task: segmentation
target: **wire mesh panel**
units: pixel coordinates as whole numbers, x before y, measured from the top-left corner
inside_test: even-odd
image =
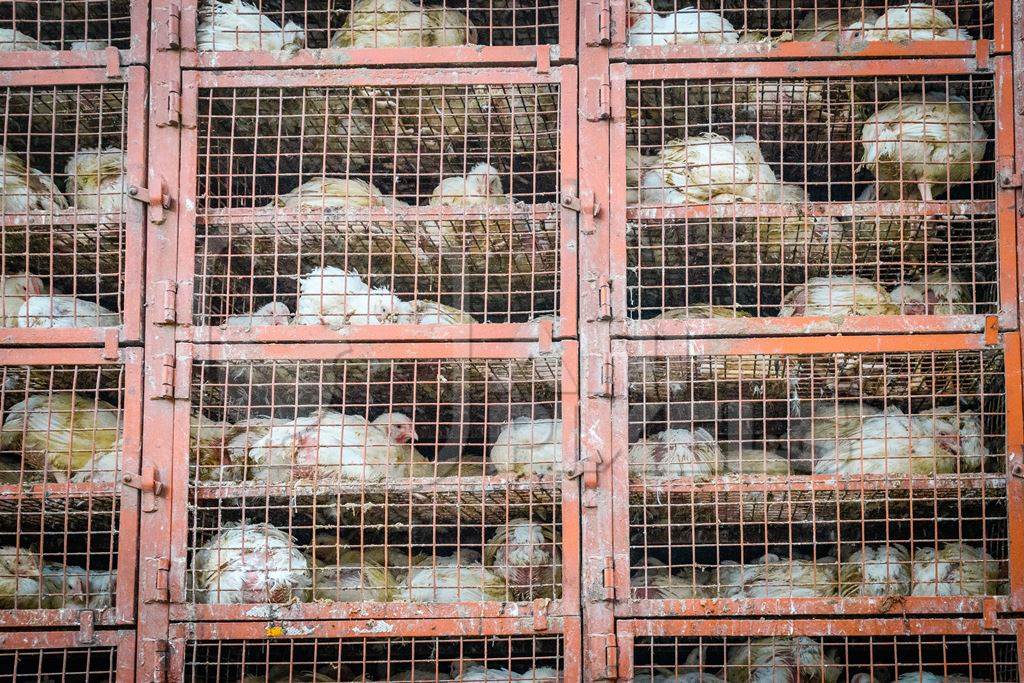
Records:
[[[9,354],[0,370],[0,398],[4,417],[0,430],[0,584],[0,604],[5,610],[0,621],[7,625],[77,623],[77,610],[96,610],[102,623],[120,623],[132,615],[134,568],[118,564],[121,553],[134,554],[137,506],[135,495],[123,485],[125,474],[138,471],[138,407],[128,397],[139,390],[138,364],[134,359],[126,364],[87,364],[72,357],[60,365],[9,365]],[[31,350],[15,353],[23,362],[33,362]]]
[[[717,637],[637,636],[634,640],[632,680],[636,682],[686,680],[720,681],[777,680],[823,682],[830,681],[896,681],[900,683],[932,681],[1020,681],[1017,642],[1015,635],[958,635],[905,635],[826,637],[821,636]]]
[[[2,315],[5,339],[50,342],[102,339],[103,328],[122,328],[123,337],[138,338],[141,268],[141,203],[127,201],[132,176],[141,175],[145,137],[132,135],[131,125],[141,123],[146,74],[139,67],[132,67],[123,81],[89,71],[64,71],[59,80],[73,84],[78,77],[87,84],[11,85],[0,89],[0,109],[3,113],[0,135],[3,174],[0,184],[0,277],[3,283]],[[28,83],[31,78],[22,74],[13,80]]]
[[[576,3],[563,0],[526,0],[522,2],[448,2],[440,4],[415,1],[356,0],[339,2],[317,0],[304,2],[268,0],[242,2],[199,0],[195,26],[185,26],[186,37],[193,37],[199,64],[226,66],[268,65],[288,58],[299,64],[325,63],[323,58],[302,50],[345,50],[345,63],[368,64],[443,62],[453,63],[519,61],[537,54],[541,48],[563,58],[574,55]]]
[[[865,317],[872,328],[963,324],[927,318],[911,323],[901,316],[977,316],[1001,314],[1013,298],[1005,266],[1011,259],[1008,214],[1002,217],[996,178],[1004,141],[996,121],[1004,98],[992,73],[952,75],[634,80],[625,83],[626,141],[623,163],[625,188],[626,291],[623,311],[630,320],[710,321],[705,329],[753,317],[776,329],[801,329],[803,318],[829,319],[834,326]]]
[[[120,630],[116,631],[99,631],[81,635],[74,631],[46,632],[9,632],[0,634],[0,680],[13,682],[30,681],[131,681],[134,662],[134,632]]]
[[[719,611],[746,611],[759,601],[781,600],[799,610],[843,610],[837,598],[858,599],[873,611],[904,602],[908,611],[944,609],[951,598],[963,611],[967,598],[1008,594],[1007,450],[1019,426],[1006,424],[1018,404],[1016,342],[1002,348],[957,350],[936,340],[936,350],[821,352],[806,347],[795,353],[727,352],[691,350],[689,355],[628,358],[628,405],[618,409],[625,427],[618,438],[628,440],[630,582],[632,600],[700,601],[701,611],[720,599]]]
[[[348,334],[360,326],[501,324],[552,321],[560,314],[563,209],[559,206],[560,124],[574,119],[571,105],[566,110],[558,77],[535,82],[442,85],[302,87],[212,87],[199,90],[194,322],[202,327],[263,328],[264,335],[299,334],[303,337]]]
[[[324,607],[337,615],[345,602],[364,614],[368,603],[395,603],[378,607],[386,614],[402,614],[406,603],[476,603],[549,601],[562,599],[565,556],[577,552],[563,546],[562,475],[575,424],[563,411],[563,360],[557,351],[533,358],[320,360],[207,360],[194,363],[192,379],[188,563],[184,601],[204,614],[234,614],[228,605],[267,604],[311,614]],[[241,619],[257,614],[246,608]]]
[[[567,654],[565,639],[556,633],[529,636],[449,637],[404,637],[302,638],[274,641],[260,640],[190,641],[186,646],[184,681],[256,680],[277,681],[448,681],[542,681],[552,683],[563,680]]]
[[[713,0],[692,4],[670,0],[653,2],[642,1],[624,3],[616,8],[622,28],[616,38],[619,47],[613,50],[613,58],[654,59],[690,55],[740,58],[771,52],[779,56],[820,56],[847,57],[916,54],[971,54],[973,40],[995,41],[999,49],[1007,49],[1009,37],[999,23],[1009,19],[1010,3],[944,0],[910,3],[869,0],[819,2],[814,0],[787,0],[755,3],[730,0]]]
[[[111,47],[127,50],[132,45],[132,3],[127,0],[78,0],[69,2],[62,0],[36,0],[32,2],[9,2],[0,6],[0,51],[51,51],[59,50],[82,51],[101,50]]]

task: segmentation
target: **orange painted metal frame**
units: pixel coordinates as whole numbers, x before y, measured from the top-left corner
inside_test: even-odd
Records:
[[[124,218],[125,239],[124,246],[124,282],[122,325],[118,328],[61,328],[55,329],[5,328],[0,331],[0,345],[80,345],[84,344],[116,346],[118,342],[139,342],[142,338],[142,315],[144,243],[143,228],[146,212],[142,203],[126,199]],[[148,147],[145,126],[148,103],[148,86],[146,68],[141,66],[128,66],[120,69],[112,75],[101,69],[76,69],[21,71],[0,71],[0,87],[61,86],[127,84],[127,98],[125,130],[130,132],[126,137],[129,143],[125,155],[125,171],[130,184],[145,187]],[[76,225],[78,218],[72,209],[62,215],[54,215],[54,219],[66,217],[69,224]],[[25,225],[25,218],[12,216],[5,219],[11,227]],[[48,216],[42,220],[46,225],[56,222]]]
[[[162,449],[165,459],[172,463],[170,505],[172,516],[166,526],[171,530],[169,588],[171,621],[293,620],[353,618],[394,619],[492,619],[512,615],[531,618],[540,609],[553,617],[577,615],[579,611],[579,554],[580,543],[578,482],[565,478],[561,483],[563,582],[561,599],[553,601],[550,606],[539,603],[457,603],[453,604],[353,603],[274,605],[191,605],[185,603],[186,564],[188,553],[188,515],[190,401],[177,399],[175,406],[173,443]],[[541,343],[501,342],[482,344],[467,342],[404,344],[399,343],[353,344],[178,345],[175,396],[184,399],[190,395],[191,360],[306,360],[385,359],[393,360],[444,359],[531,358],[545,351]],[[551,350],[561,353],[563,371],[561,385],[563,432],[563,463],[567,469],[577,461],[578,408],[577,343],[572,340],[552,344]]]
[[[567,338],[576,336],[577,276],[577,228],[579,213],[559,206],[560,222],[559,324],[553,327],[550,322],[452,325],[353,325],[340,332],[323,326],[263,326],[250,329],[191,325],[195,272],[196,198],[198,154],[196,117],[199,88],[257,87],[398,86],[406,85],[559,84],[561,100],[560,143],[562,150],[573,150],[561,157],[560,194],[565,197],[576,184],[576,148],[577,79],[575,66],[551,67],[549,74],[527,69],[455,69],[441,71],[407,69],[395,70],[254,72],[238,71],[185,72],[183,84],[183,123],[179,185],[181,194],[178,228],[180,247],[178,252],[177,337],[179,341],[212,342],[310,342],[509,340]],[[266,209],[232,209],[223,213],[232,217],[266,215]],[[428,217],[437,211],[421,206],[413,215]]]
[[[96,630],[91,635],[78,631],[25,631],[0,633],[0,650],[41,650],[52,649],[57,656],[64,648],[77,650],[89,647],[116,648],[116,678],[111,680],[117,683],[133,683],[135,679],[135,633],[129,630]]]
[[[1022,622],[1015,620],[1000,620],[994,623],[972,618],[884,619],[788,619],[770,620],[720,619],[694,620],[672,619],[622,620],[617,623],[618,671],[621,680],[632,680],[634,673],[634,640],[640,637],[764,637],[823,636],[836,637],[976,635],[1013,634],[1017,636],[1018,667],[1024,680],[1024,660],[1020,657],[1024,649],[1024,637],[1020,633]]]
[[[965,332],[985,330],[986,315],[939,316],[935,315],[849,316],[836,320],[826,316],[775,318],[661,320],[627,320],[627,220],[634,217],[673,218],[716,216],[735,217],[758,215],[796,215],[793,208],[734,205],[680,207],[668,209],[639,209],[626,207],[626,82],[676,78],[683,79],[888,76],[893,75],[967,74],[980,72],[974,59],[939,59],[906,61],[858,61],[677,64],[613,64],[611,68],[612,127],[611,146],[611,302],[614,336],[640,338],[711,336],[815,334],[902,334],[924,332]],[[920,213],[995,212],[998,226],[999,300],[998,326],[1005,331],[1018,328],[1018,302],[1016,217],[1019,212],[1015,190],[999,185],[995,201],[969,202],[891,202],[878,205],[896,214],[908,212]],[[1010,56],[992,58],[991,67],[995,81],[995,158],[997,179],[1012,175],[1014,167],[1014,112],[1013,65]],[[836,203],[819,205],[808,205],[811,214],[846,215],[856,212],[855,205]]]
[[[96,625],[117,625],[133,623],[135,618],[136,572],[139,527],[140,491],[129,487],[110,484],[90,484],[46,483],[25,486],[11,485],[0,486],[0,501],[45,501],[51,499],[98,498],[120,494],[117,553],[118,560],[115,607],[104,610],[95,616]],[[142,350],[127,348],[109,354],[106,350],[83,348],[33,348],[29,349],[0,349],[0,366],[124,366],[124,386],[121,394],[123,433],[122,471],[140,474],[142,411]],[[21,628],[77,626],[80,620],[79,609],[61,609],[18,610],[10,609],[0,611],[0,628]]]
[[[719,616],[773,616],[931,614],[979,614],[994,609],[998,612],[1019,611],[1024,594],[1024,481],[1009,474],[1022,465],[1019,444],[1024,443],[1021,392],[1020,340],[1017,333],[1003,333],[996,345],[988,344],[982,335],[846,336],[801,338],[793,337],[627,341],[618,339],[613,343],[614,385],[613,389],[611,462],[604,464],[602,480],[609,482],[615,514],[613,535],[616,595],[630,596],[630,495],[628,453],[628,359],[642,357],[714,355],[848,353],[933,351],[1001,348],[1005,355],[1007,479],[1010,596],[997,598],[976,598],[907,596],[896,602],[869,598],[711,599],[671,600],[617,600],[614,611],[618,617]],[[836,491],[836,477],[812,477],[799,487],[803,490]],[[715,483],[692,485],[689,490],[725,491],[728,487]],[[862,482],[850,488],[891,487],[895,482]],[[750,485],[764,491],[765,484]]]

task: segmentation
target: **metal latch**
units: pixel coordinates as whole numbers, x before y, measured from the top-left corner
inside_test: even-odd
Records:
[[[165,211],[171,208],[172,202],[167,190],[166,184],[161,176],[156,175],[151,183],[151,188],[133,185],[128,188],[128,197],[147,204],[149,211],[149,220],[155,224],[163,224],[166,219]]]
[[[95,643],[95,629],[96,611],[89,609],[83,609],[78,612],[79,628],[76,638],[77,643],[81,645],[90,645]]]
[[[996,346],[999,342],[999,318],[995,315],[986,315],[984,322],[984,342],[986,346]]]
[[[592,490],[598,488],[598,464],[603,460],[596,454],[579,459],[565,470],[565,477],[570,480],[582,477],[583,486],[586,489]]]
[[[115,47],[111,46],[104,49],[106,63],[106,77],[109,79],[119,78],[121,76],[120,61],[120,50]]]
[[[562,199],[562,206],[573,211],[596,217],[600,214],[600,205],[595,200],[594,192],[590,190],[584,190],[580,192],[578,197],[572,194],[566,194]]]
[[[586,24],[586,45],[590,47],[606,46],[611,43],[611,21],[610,0],[592,0],[587,3]]]
[[[586,120],[596,122],[611,119],[611,108],[610,104],[611,90],[607,75],[588,79],[588,85],[585,90],[587,106],[585,112]]]
[[[174,281],[160,281],[160,304],[154,322],[157,325],[172,325],[176,323],[176,297],[178,289],[178,284]]]
[[[986,597],[983,601],[983,627],[988,630],[996,630],[998,626],[998,599],[993,597]]]
[[[159,639],[152,640],[153,646],[154,666],[152,672],[151,683],[165,683],[167,676],[169,656],[169,644],[167,640]]]
[[[551,602],[550,598],[540,598],[533,601],[533,631],[547,631],[549,628],[548,612]]]
[[[164,485],[159,479],[156,469],[151,463],[143,466],[141,475],[128,472],[122,473],[121,481],[124,485],[137,490],[143,494],[142,508],[143,512],[153,512],[156,508],[155,497],[162,495],[165,489]]]
[[[170,559],[167,557],[157,557],[150,560],[154,574],[154,582],[152,595],[146,596],[144,601],[148,604],[169,602],[170,593],[169,588],[170,580]]]

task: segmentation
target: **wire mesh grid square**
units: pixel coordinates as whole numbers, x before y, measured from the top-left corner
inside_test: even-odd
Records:
[[[559,43],[559,0],[528,0],[512,3],[498,1],[470,2],[456,0],[439,5],[416,1],[386,2],[382,0],[315,0],[304,2],[257,0],[253,3],[200,0],[196,43],[199,51],[279,51],[290,54],[300,49],[486,46],[528,46]]]
[[[117,647],[68,647],[64,648],[48,647],[0,651],[0,680],[13,682],[32,681],[62,681],[82,683],[100,680],[115,680],[117,672]]]
[[[518,322],[558,314],[560,228],[558,202],[560,101],[558,85],[524,85],[207,89],[200,92],[195,309],[198,324],[229,325],[321,324],[338,330],[348,324]]]
[[[280,682],[291,681],[482,681],[559,681],[566,652],[562,637],[555,635],[529,636],[379,638],[312,638],[273,642],[257,640],[235,641],[190,641],[186,648],[185,681],[253,680]]]
[[[124,424],[124,367],[90,366],[5,366],[0,370],[4,415],[0,433],[0,578],[9,588],[0,595],[0,606],[10,609],[108,608],[114,606],[121,490],[120,477]]]
[[[835,42],[860,46],[871,41],[966,41],[993,38],[993,3],[976,0],[942,0],[924,3],[906,3],[887,0],[822,1],[816,0],[774,0],[770,2],[750,2],[746,0],[705,0],[694,4],[678,0],[634,1],[629,4],[626,46],[647,47],[673,45],[755,45],[765,47],[796,42]]]
[[[629,362],[628,454],[631,498],[629,527],[633,564],[633,597],[641,599],[869,597],[999,595],[1007,593],[1008,536],[1006,486],[1006,397],[1002,350],[783,355],[723,355],[633,358]]]
[[[15,0],[0,5],[0,51],[102,50],[108,47],[127,49],[131,41],[131,2],[126,0],[34,0],[30,2]]]
[[[807,636],[746,638],[742,637],[637,637],[634,642],[634,681],[648,683],[683,680],[706,681],[733,681],[780,680],[820,683],[847,681],[851,683],[879,683],[885,681],[912,683],[987,681],[1019,681],[1016,637],[1011,635],[978,635],[929,635],[834,637]]]
[[[193,373],[192,466],[192,525],[189,536],[191,602],[214,604],[305,602],[463,602],[556,599],[561,595],[561,497],[557,474],[562,470],[561,367],[557,356],[550,359],[314,361],[198,362]]]
[[[125,154],[128,144],[127,86],[123,84],[14,87],[0,88],[2,177],[0,181],[0,219],[3,231],[0,237],[0,277],[3,283],[2,315],[4,327],[66,328],[77,327],[115,327],[121,324],[125,284],[125,195],[128,185]]]
[[[629,82],[626,89],[628,120],[626,156],[628,308],[632,318],[716,318],[922,314],[945,315],[986,314],[998,311],[999,238],[995,204],[995,113],[993,76],[983,75],[853,78],[775,78]]]

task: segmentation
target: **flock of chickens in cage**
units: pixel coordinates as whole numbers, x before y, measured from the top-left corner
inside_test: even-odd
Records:
[[[344,533],[351,510],[334,495],[352,484],[359,488],[359,510],[389,503],[371,503],[374,490],[386,486],[392,495],[430,481],[463,489],[485,476],[496,475],[536,483],[551,481],[562,465],[562,421],[555,418],[515,417],[495,426],[496,436],[488,444],[467,442],[457,422],[452,450],[447,444],[431,460],[414,446],[420,437],[412,417],[394,410],[366,418],[349,405],[339,409],[316,407],[344,399],[320,391],[335,381],[395,382],[395,374],[364,378],[359,369],[316,367],[309,369],[260,363],[252,367],[209,371],[224,384],[208,387],[220,393],[234,422],[211,420],[199,412],[192,419],[191,437],[195,487],[241,485],[255,489],[283,485],[311,516],[314,533],[308,544],[300,544],[288,529],[270,523],[234,522],[201,540],[192,560],[194,601],[208,604],[310,601],[442,602],[551,599],[560,594],[560,541],[556,522],[535,520],[536,514],[552,514],[550,505],[523,506],[498,503],[508,520],[488,523],[477,545],[462,536],[461,521],[448,520],[457,536],[449,556],[429,555],[430,546],[440,540],[424,541],[426,555],[413,552],[414,546],[384,542],[376,547],[363,537],[352,539]],[[300,383],[316,376],[315,395],[303,393]],[[270,405],[309,405],[310,409],[277,410]],[[462,447],[485,450],[481,457],[462,452]],[[431,511],[414,503],[404,514]],[[437,528],[433,535],[447,537],[448,532]],[[465,503],[470,509],[491,503]]]

